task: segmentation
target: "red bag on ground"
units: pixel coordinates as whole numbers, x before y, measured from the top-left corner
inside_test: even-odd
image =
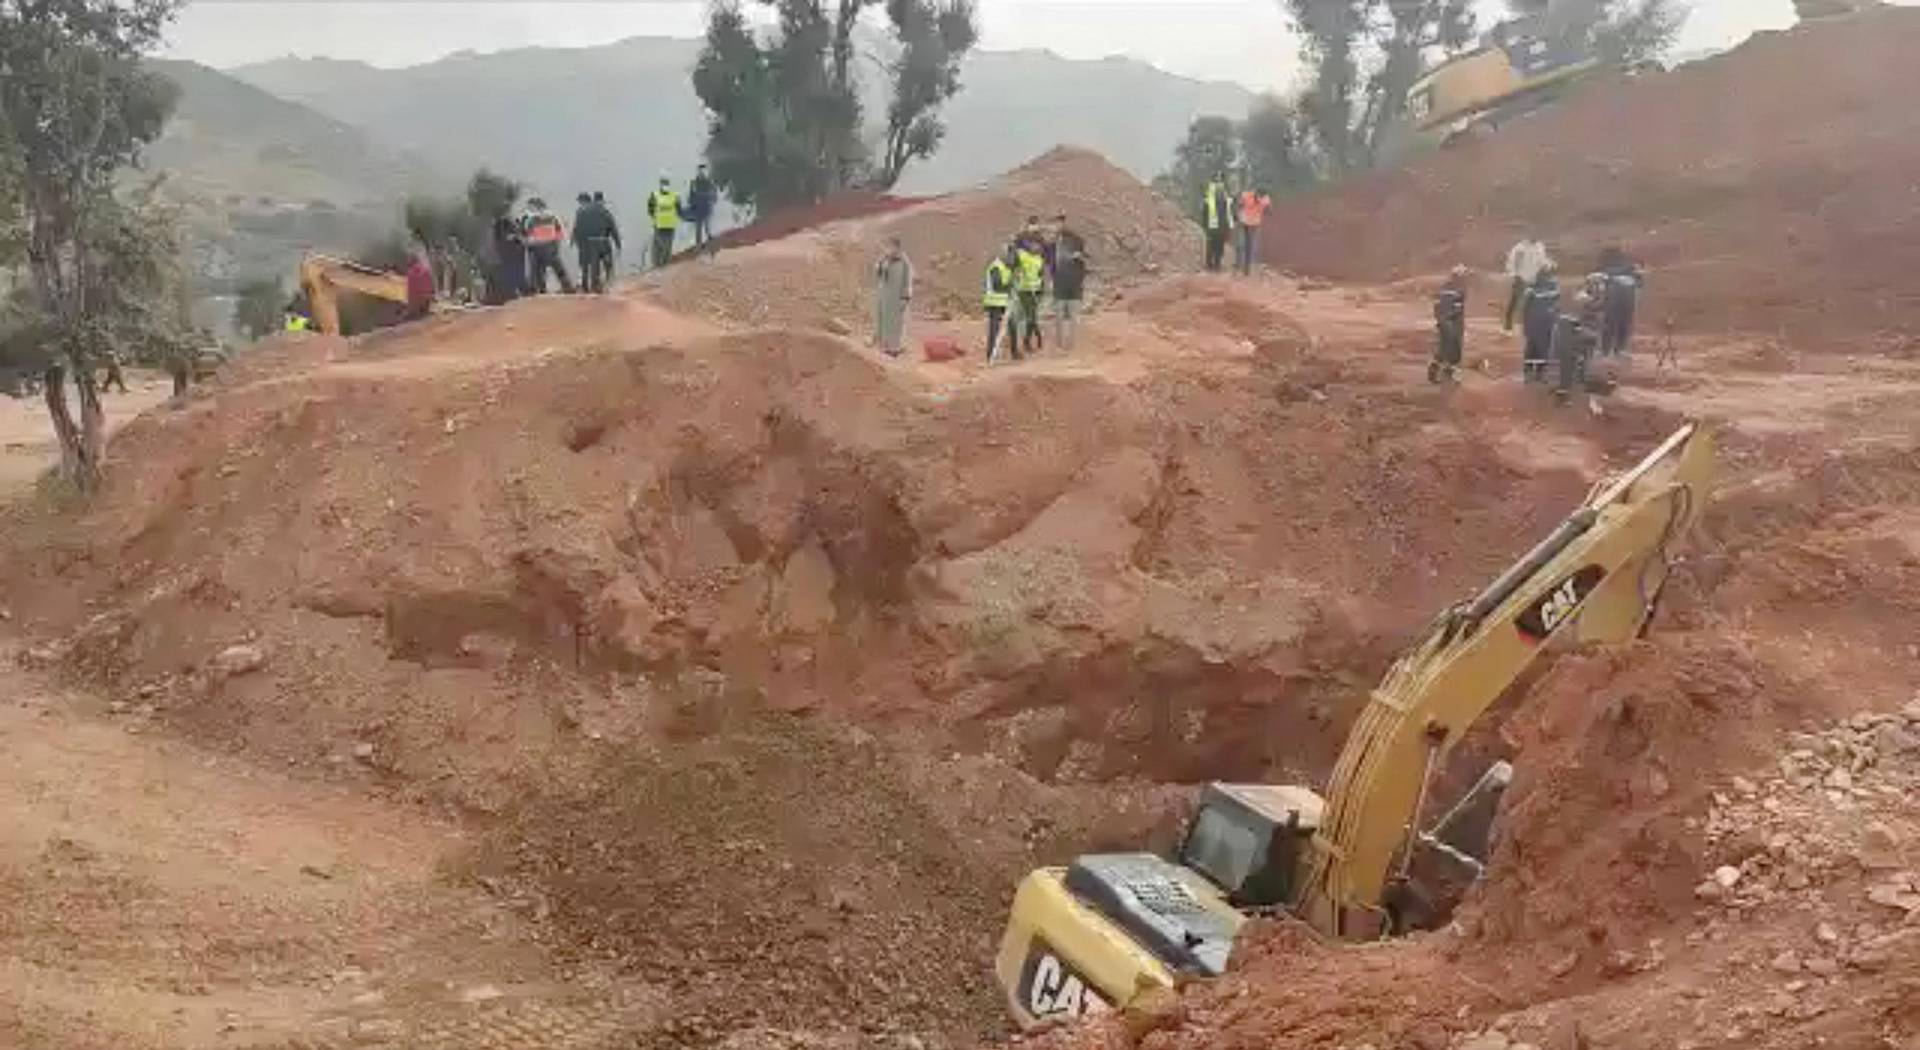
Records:
[[[947,336],[928,337],[923,344],[925,359],[930,362],[943,362],[960,358],[964,354],[956,341]]]

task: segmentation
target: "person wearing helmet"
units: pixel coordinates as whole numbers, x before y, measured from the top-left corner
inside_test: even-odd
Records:
[[[1457,380],[1458,370],[1463,358],[1467,305],[1467,291],[1468,269],[1462,265],[1456,265],[1434,297],[1433,311],[1436,327],[1436,347],[1426,375],[1430,383]]]
[[[647,210],[653,226],[654,236],[652,244],[652,264],[654,268],[664,267],[673,254],[674,243],[682,216],[680,197],[673,189],[670,177],[664,173],[660,177],[658,187],[647,199]]]

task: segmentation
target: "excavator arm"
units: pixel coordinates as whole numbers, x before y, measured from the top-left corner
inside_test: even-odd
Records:
[[[403,276],[323,255],[309,253],[301,264],[301,284],[307,294],[315,327],[328,334],[340,334],[338,295],[342,289],[384,300],[403,304],[407,303],[407,284]]]
[[[1323,932],[1347,938],[1378,935],[1396,925],[1386,903],[1389,887],[1404,877],[1421,837],[1430,786],[1452,745],[1549,646],[1630,642],[1644,629],[1669,574],[1668,547],[1695,522],[1711,477],[1712,439],[1697,422],[1681,429],[1632,470],[1603,485],[1557,529],[1473,600],[1447,610],[1393,667],[1363,710],[1333,771],[1319,828],[1302,854],[1295,911]]]

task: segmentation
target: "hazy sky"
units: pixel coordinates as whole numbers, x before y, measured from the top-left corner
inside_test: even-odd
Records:
[[[171,55],[224,67],[289,55],[351,58],[386,66],[416,64],[459,50],[489,51],[522,46],[584,46],[639,35],[697,37],[703,28],[701,0],[582,0],[542,3],[443,0],[439,2],[299,2],[295,0],[194,0],[171,32]],[[1070,57],[1095,58],[1121,52],[1182,75],[1237,80],[1260,89],[1284,85],[1293,68],[1293,47],[1277,0],[980,0],[986,48],[1045,48]],[[1731,44],[1757,29],[1782,27],[1793,22],[1791,0],[1695,0],[1693,15],[1679,50]]]

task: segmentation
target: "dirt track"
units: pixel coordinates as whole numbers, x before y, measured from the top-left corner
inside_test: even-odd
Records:
[[[1920,366],[1895,353],[1845,354],[1793,334],[1679,336],[1671,368],[1642,347],[1619,393],[1588,411],[1522,386],[1491,301],[1475,301],[1464,382],[1428,387],[1425,282],[1353,287],[1187,274],[1191,233],[1087,156],[1063,151],[994,188],[748,247],[606,299],[553,299],[435,320],[352,342],[308,337],[262,346],[192,405],[134,420],[114,440],[105,492],[82,512],[11,503],[0,558],[14,633],[0,721],[17,764],[0,778],[3,955],[21,979],[0,984],[0,1036],[34,1050],[88,1046],[963,1047],[1003,1035],[987,966],[1007,890],[1021,870],[1087,849],[1165,842],[1196,778],[1321,780],[1360,698],[1410,632],[1524,551],[1604,474],[1694,414],[1719,429],[1725,478],[1649,643],[1564,659],[1486,725],[1480,749],[1519,766],[1492,875],[1451,932],[1366,949],[1313,946],[1282,925],[1253,936],[1234,975],[1157,1014],[1053,1038],[1084,1047],[1501,1047],[1487,1031],[1550,1050],[1742,1046],[1912,1049],[1920,952],[1901,951],[1920,916],[1920,841],[1902,710],[1920,681],[1911,624],[1920,587]],[[1079,348],[1016,367],[876,359],[856,308],[870,252],[891,232],[931,265],[914,336],[979,337],[941,305],[973,292],[972,240],[1039,203],[1110,184],[1116,211],[1095,241],[1141,251],[1105,281]],[[114,989],[105,1010],[80,1000],[76,981]],[[1728,865],[1738,888],[1701,889]]]

